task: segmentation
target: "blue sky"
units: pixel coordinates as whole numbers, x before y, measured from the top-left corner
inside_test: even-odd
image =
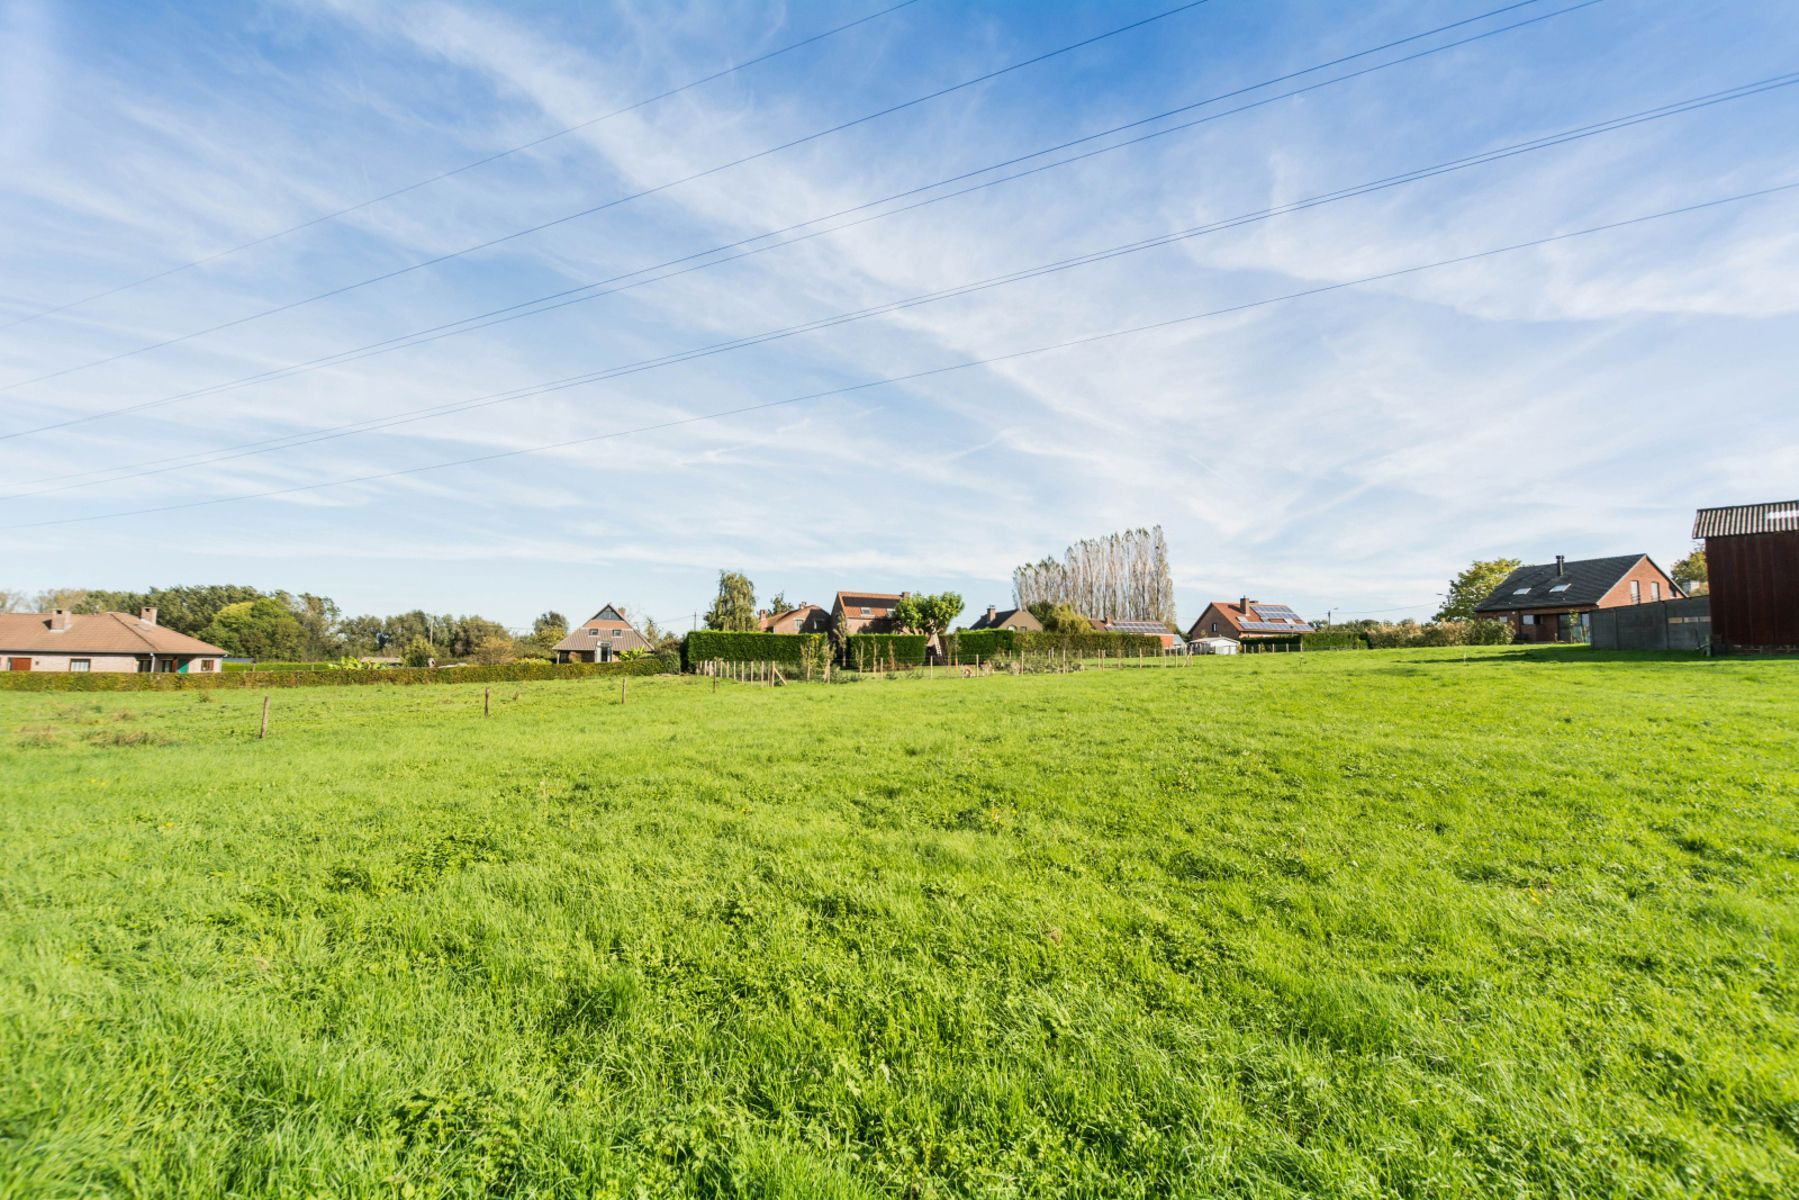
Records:
[[[1428,616],[1446,579],[1473,557],[1683,553],[1694,507],[1791,497],[1799,476],[1799,191],[1137,334],[719,419],[689,419],[1236,305],[1798,180],[1799,87],[1790,87],[1059,273],[771,342],[346,437],[218,459],[241,448],[659,358],[1034,267],[1799,70],[1799,22],[1785,3],[1602,3],[1017,181],[543,314],[339,365],[0,441],[5,508],[0,587],[229,582],[330,593],[349,611],[478,611],[520,626],[546,607],[581,615],[610,600],[684,628],[723,566],[748,572],[762,593],[826,602],[837,588],[959,590],[972,610],[1009,599],[1011,568],[1083,537],[1159,522],[1168,534],[1182,618],[1244,592],[1317,612]],[[200,390],[717,247],[1500,8],[1489,4],[1210,3],[950,96],[495,247],[201,337],[25,383],[385,273],[697,172],[1173,7],[1174,3],[977,5],[921,0],[841,34],[497,162],[167,277],[0,330],[0,436]],[[0,0],[0,324],[165,270],[582,121],[885,6],[366,3],[74,4]],[[1537,2],[1244,100],[1571,7]],[[442,469],[411,469],[582,438],[584,443]]]

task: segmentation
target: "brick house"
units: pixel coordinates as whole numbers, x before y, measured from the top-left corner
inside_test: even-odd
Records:
[[[845,636],[862,633],[890,633],[899,631],[893,619],[893,607],[910,593],[895,594],[847,591],[840,591],[835,596],[831,614],[832,626]]]
[[[1212,601],[1186,633],[1186,641],[1190,643],[1209,638],[1224,638],[1243,644],[1274,638],[1288,638],[1313,631],[1314,627],[1286,605],[1243,597],[1236,602]]]
[[[802,601],[798,606],[776,613],[758,613],[758,626],[761,632],[787,634],[804,634],[827,633],[831,629],[832,614],[821,606]]]
[[[158,625],[156,608],[145,608],[136,616],[119,612],[76,614],[61,608],[49,614],[0,614],[0,667],[11,671],[98,672],[209,674],[221,671],[225,650]]]
[[[1589,637],[1585,614],[1596,609],[1674,599],[1685,595],[1669,576],[1644,553],[1571,561],[1558,555],[1553,563],[1522,566],[1512,572],[1493,593],[1474,607],[1477,617],[1503,620],[1512,626],[1515,641],[1527,643],[1585,642]]]
[[[969,627],[971,631],[991,629],[1007,629],[1031,631],[1042,631],[1041,622],[1026,609],[1018,608],[999,610],[994,606],[990,605],[983,616],[977,617],[973,624]]]
[[[628,621],[622,609],[609,604],[573,630],[552,648],[557,663],[601,663],[615,660],[626,650],[651,650],[650,644]]]

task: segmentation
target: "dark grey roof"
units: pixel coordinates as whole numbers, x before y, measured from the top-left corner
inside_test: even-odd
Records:
[[[1106,622],[1106,630],[1113,632],[1129,633],[1161,636],[1169,636],[1171,632],[1166,625],[1160,622],[1144,620],[1111,620]]]
[[[1022,610],[1018,608],[1003,610],[996,610],[991,619],[984,612],[968,627],[972,631],[977,631],[992,628],[996,629],[1004,627],[1008,621],[1016,617]]]
[[[1799,500],[1702,509],[1698,510],[1692,534],[1694,539],[1799,531]]]
[[[1513,571],[1495,591],[1475,607],[1476,612],[1502,612],[1541,608],[1595,606],[1645,555],[1633,554],[1585,560],[1567,561],[1560,576],[1555,563],[1522,566]],[[1566,584],[1562,591],[1552,590]]]

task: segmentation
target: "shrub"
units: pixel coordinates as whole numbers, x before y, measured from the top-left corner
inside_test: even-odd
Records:
[[[1009,629],[985,629],[972,631],[963,631],[948,635],[944,638],[944,651],[952,662],[971,663],[977,659],[990,660],[997,654],[1011,654],[1017,651],[1018,631]]]
[[[1058,633],[1031,631],[1016,631],[1016,648],[1018,652],[1050,654],[1059,656],[1066,652],[1069,657],[1090,657],[1102,655],[1109,657],[1131,656],[1139,654],[1159,655],[1162,651],[1162,641],[1154,635],[1097,631],[1081,633]]]
[[[710,661],[749,662],[766,662],[802,666],[808,652],[817,654],[826,640],[824,634],[784,634],[702,630],[690,633],[685,640],[685,659],[690,670]]]
[[[0,689],[38,692],[61,691],[86,692],[171,691],[225,688],[266,689],[293,687],[507,682],[548,680],[623,675],[636,676],[662,674],[665,666],[660,658],[650,657],[632,662],[556,666],[534,662],[454,669],[407,668],[361,671],[305,670],[189,674],[167,673],[118,673],[0,672]]]
[[[848,636],[844,664],[861,670],[885,668],[889,665],[904,667],[922,666],[925,662],[928,639],[924,634],[906,634],[863,633]]]
[[[1301,644],[1306,649],[1353,649],[1366,648],[1368,642],[1360,630],[1331,628],[1318,630],[1302,635]]]

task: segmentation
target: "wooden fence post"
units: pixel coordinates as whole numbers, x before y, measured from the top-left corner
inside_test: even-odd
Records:
[[[627,704],[628,699],[628,678],[621,679],[621,705]]]
[[[491,686],[484,689],[484,699],[483,712],[484,718],[490,716],[491,700]]]
[[[262,702],[259,739],[266,738],[268,730],[270,702],[270,697],[265,693]]]

